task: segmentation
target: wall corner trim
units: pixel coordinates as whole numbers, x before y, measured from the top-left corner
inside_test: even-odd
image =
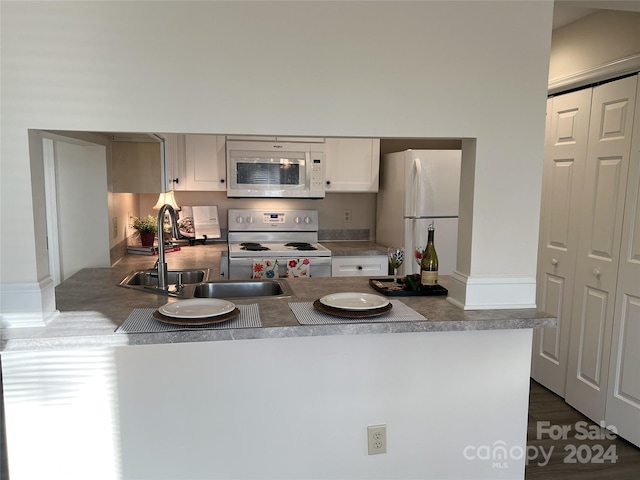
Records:
[[[27,327],[40,327],[44,326],[59,314],[55,307],[55,285],[52,277],[48,276],[36,283],[8,283],[0,284],[0,328]]]
[[[536,308],[536,281],[535,276],[468,276],[455,271],[451,277],[448,301],[453,304],[465,310],[510,309],[525,309]]]

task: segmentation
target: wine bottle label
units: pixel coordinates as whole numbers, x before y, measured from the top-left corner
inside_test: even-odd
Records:
[[[421,284],[424,285],[436,285],[438,280],[438,271],[429,271],[423,270],[421,273]]]

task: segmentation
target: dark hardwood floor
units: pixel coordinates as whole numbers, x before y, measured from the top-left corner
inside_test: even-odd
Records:
[[[566,403],[563,399],[533,380],[531,384],[529,408],[528,440],[529,460],[525,470],[525,479],[602,480],[606,479],[625,480],[640,480],[640,449],[620,438],[607,438],[606,431]],[[565,435],[561,434],[564,427]]]

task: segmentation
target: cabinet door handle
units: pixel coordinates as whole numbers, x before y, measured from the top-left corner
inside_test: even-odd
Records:
[[[597,278],[600,278],[601,273],[600,272],[598,269],[594,269],[593,271],[593,275]]]
[[[551,261],[551,263],[553,266],[557,266],[558,264],[558,260],[555,258],[554,257]]]
[[[327,179],[326,184],[328,187],[331,183],[331,181],[329,180],[328,181]]]
[[[175,179],[171,179],[170,182],[178,184],[179,182],[179,178],[173,178]]]
[[[357,270],[361,270],[364,268],[362,266],[358,265],[357,268]]]
[[[225,183],[225,179],[221,179],[220,182],[221,183]]]

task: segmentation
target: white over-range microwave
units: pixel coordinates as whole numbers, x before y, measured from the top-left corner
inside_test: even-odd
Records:
[[[227,141],[226,147],[227,173],[227,197],[256,197],[315,198],[325,198],[325,176],[324,143],[314,143],[247,141]]]

